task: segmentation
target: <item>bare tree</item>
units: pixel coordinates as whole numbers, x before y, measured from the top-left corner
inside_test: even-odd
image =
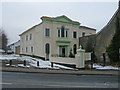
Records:
[[[4,30],[0,29],[0,48],[6,51],[7,49],[8,39],[6,34]]]

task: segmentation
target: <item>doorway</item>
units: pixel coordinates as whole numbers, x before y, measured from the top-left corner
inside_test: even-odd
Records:
[[[66,55],[66,47],[64,46],[60,46],[60,56],[65,57]]]
[[[62,47],[62,57],[65,57],[65,47]]]

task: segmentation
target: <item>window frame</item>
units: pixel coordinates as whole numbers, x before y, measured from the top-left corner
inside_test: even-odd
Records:
[[[28,41],[28,35],[26,35],[26,41]]]
[[[30,33],[30,40],[32,40],[32,33]]]
[[[47,43],[45,45],[45,51],[46,55],[49,55],[50,53],[50,45],[51,44]]]
[[[75,31],[73,31],[73,38],[75,38],[76,40],[77,36],[77,32]]]
[[[28,52],[28,48],[26,46],[26,54]]]
[[[49,28],[45,28],[45,35],[46,37],[50,37],[50,29]]]
[[[63,25],[61,28],[61,37],[64,38],[65,36],[65,29]]]
[[[33,46],[31,46],[31,53],[33,53]]]
[[[85,35],[85,32],[82,32],[82,37],[86,36]]]

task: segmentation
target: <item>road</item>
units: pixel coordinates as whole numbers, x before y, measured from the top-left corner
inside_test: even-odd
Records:
[[[50,74],[34,73],[25,73],[11,72],[0,72],[1,73],[2,73],[2,80],[3,82],[1,83],[3,88],[118,88],[118,77],[116,76],[111,76],[95,75],[73,75],[57,74]]]

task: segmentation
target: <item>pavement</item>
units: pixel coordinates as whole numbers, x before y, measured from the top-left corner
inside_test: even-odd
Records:
[[[57,69],[46,69],[34,68],[30,68],[16,67],[2,67],[2,69],[0,69],[0,71],[7,72],[17,72],[32,73],[42,73],[46,74],[44,73],[49,74],[63,74],[78,75],[117,75],[118,76],[119,75],[117,70],[93,70],[95,69],[86,70],[80,69],[82,70],[71,70]]]

